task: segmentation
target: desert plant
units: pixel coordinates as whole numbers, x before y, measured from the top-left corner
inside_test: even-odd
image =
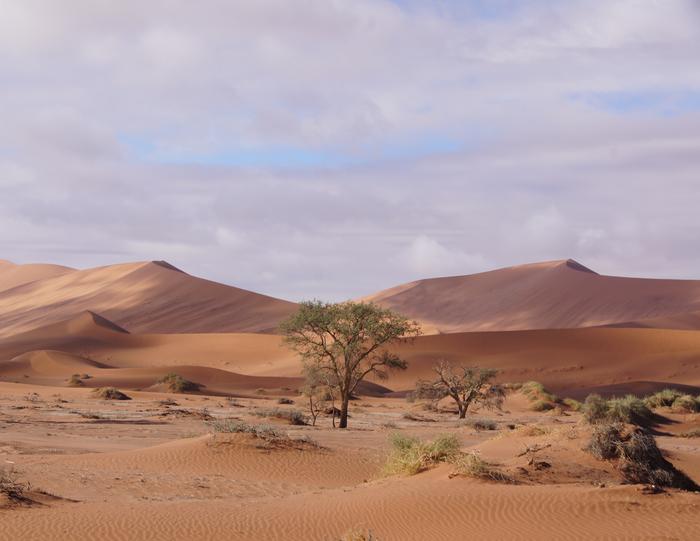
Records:
[[[68,381],[68,385],[72,387],[77,387],[84,386],[84,382],[82,380],[80,375],[78,374],[73,374]]]
[[[489,463],[484,460],[475,453],[460,453],[454,457],[450,462],[455,468],[455,473],[457,474],[475,478],[488,479],[496,481],[511,481],[510,477],[505,474]]]
[[[26,493],[30,488],[29,483],[19,481],[17,474],[12,470],[2,468],[4,469],[0,469],[0,494],[12,502],[23,502],[27,500]]]
[[[208,423],[215,433],[246,433],[262,439],[279,439],[286,438],[286,434],[269,425],[252,425],[236,419],[217,419]]]
[[[647,397],[645,400],[649,408],[671,407],[676,399],[684,395],[682,393],[674,389],[667,388],[662,390]]]
[[[336,408],[335,407],[335,396],[334,392],[336,379],[334,375],[312,364],[308,364],[303,367],[304,384],[300,390],[302,395],[308,400],[308,408],[312,421],[312,426],[315,426],[318,416],[326,410],[330,403],[332,414],[332,425],[335,429]]]
[[[607,460],[618,459],[618,468],[627,482],[632,483],[642,483],[665,487],[671,487],[696,491],[700,488],[695,482],[665,459],[657,445],[654,437],[643,428],[636,427],[625,433],[624,425],[617,423],[599,424],[594,430],[591,440],[586,449],[599,459]]]
[[[388,378],[388,369],[406,369],[407,363],[386,348],[398,340],[418,336],[421,332],[419,324],[389,310],[371,303],[349,302],[334,304],[317,301],[301,302],[298,312],[279,325],[286,344],[301,356],[306,366],[312,366],[325,373],[337,392],[340,400],[340,428],[347,428],[349,401],[361,381],[370,375],[380,379]]]
[[[106,400],[131,400],[131,398],[117,389],[113,387],[107,387],[105,388],[97,388],[92,391],[93,395],[97,398],[100,398]]]
[[[253,414],[259,417],[269,417],[287,420],[291,425],[307,425],[303,412],[295,409],[287,410],[279,408],[272,408],[270,409],[263,409],[254,411]]]
[[[676,398],[671,406],[672,411],[679,413],[690,413],[700,411],[700,402],[696,398],[689,394],[685,394]]]
[[[397,474],[405,474],[412,475],[420,472],[432,465],[446,461],[458,453],[460,445],[455,435],[442,435],[431,441],[423,441],[414,437],[409,437],[399,433],[390,434],[392,449],[384,468],[384,473],[388,475]]]
[[[497,423],[491,420],[485,419],[475,418],[477,419],[468,419],[462,422],[463,424],[472,428],[478,431],[487,430],[497,430]]]
[[[682,432],[678,434],[679,437],[688,438],[700,438],[700,428],[695,428],[687,431]]]
[[[170,392],[180,393],[191,392],[195,392],[200,389],[201,385],[188,380],[177,374],[171,372],[166,375],[156,383],[164,384]]]
[[[618,422],[634,424],[641,426],[647,426],[653,421],[653,414],[644,401],[632,395],[628,395],[622,398],[613,398],[608,401],[608,407],[607,418],[612,422]]]
[[[582,407],[584,418],[588,423],[593,424],[603,422],[607,419],[608,405],[606,400],[597,394],[589,394],[586,398]]]
[[[419,398],[426,398],[436,402],[446,397],[452,398],[457,405],[459,418],[464,419],[468,410],[471,405],[480,405],[490,408],[501,408],[505,394],[502,387],[491,383],[497,373],[495,369],[462,366],[454,367],[448,362],[443,360],[433,367],[436,377],[431,380],[419,380],[416,385],[415,395]]]
[[[289,398],[284,397],[277,399],[277,403],[281,405],[289,405],[294,404],[294,400],[293,400]]]
[[[583,407],[583,404],[577,400],[570,398],[566,398],[562,400],[563,404],[573,411],[581,411]]]
[[[358,530],[354,529],[345,533],[340,539],[340,541],[380,541],[376,536],[374,536],[371,530]]]
[[[551,410],[555,408],[555,406],[552,402],[541,399],[536,399],[538,400],[533,401],[530,406],[530,410],[538,412],[547,411]]]

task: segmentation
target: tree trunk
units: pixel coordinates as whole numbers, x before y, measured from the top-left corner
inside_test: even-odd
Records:
[[[343,397],[342,399],[340,415],[339,424],[339,428],[347,428],[347,423],[349,403],[349,396],[347,397]]]
[[[459,405],[458,403],[459,417],[460,419],[464,419],[466,415],[467,411],[467,409],[466,405],[460,403]]]

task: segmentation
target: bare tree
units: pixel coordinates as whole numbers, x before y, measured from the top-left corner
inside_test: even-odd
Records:
[[[497,373],[495,369],[459,366],[453,367],[449,362],[442,360],[432,368],[437,378],[430,380],[419,380],[416,386],[415,397],[420,398],[425,398],[437,401],[449,396],[457,403],[459,418],[465,418],[467,411],[471,405],[479,405],[489,408],[500,408],[502,404],[505,394],[502,387],[491,383]]]
[[[300,389],[302,395],[308,399],[308,407],[310,415],[312,419],[312,426],[315,426],[318,415],[326,410],[330,401],[333,417],[332,423],[335,428],[335,403],[334,398],[338,386],[332,377],[330,373],[319,370],[317,366],[309,365],[304,367],[303,373],[305,380],[304,386]]]
[[[419,324],[400,315],[371,303],[346,302],[335,304],[318,301],[301,302],[297,312],[281,324],[280,329],[285,337],[285,343],[302,357],[305,366],[312,366],[325,375],[336,385],[341,404],[339,426],[346,429],[350,397],[364,378],[371,375],[379,379],[386,379],[390,369],[405,369],[408,364],[386,348],[401,338],[410,338],[420,334]]]

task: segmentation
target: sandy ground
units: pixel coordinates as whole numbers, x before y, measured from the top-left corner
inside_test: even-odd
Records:
[[[697,539],[700,511],[700,495],[673,491],[655,495],[644,495],[639,486],[624,486],[613,467],[582,452],[587,430],[575,414],[531,413],[523,396],[512,394],[501,412],[479,412],[473,415],[496,422],[497,430],[476,431],[447,412],[426,411],[401,399],[363,398],[352,403],[350,430],[333,430],[326,416],[315,426],[291,426],[280,420],[260,417],[256,413],[279,406],[275,397],[240,398],[233,401],[219,397],[129,391],[133,401],[106,401],[93,398],[89,389],[60,388],[0,382],[0,464],[31,484],[36,503],[0,509],[0,539],[338,539],[352,529],[371,531],[381,540],[465,538],[488,539]],[[395,430],[426,438],[445,433],[457,433],[462,446],[517,476],[518,484],[483,481],[453,476],[447,464],[413,476],[383,476],[381,470],[389,449],[388,435]],[[700,426],[700,415],[669,415],[672,422],[664,426],[659,441],[673,462],[698,479],[700,475],[700,439],[679,438],[677,432]],[[234,418],[253,423],[272,423],[299,443],[272,449],[249,435],[213,433],[207,418]],[[529,445],[550,445],[537,456],[551,465],[544,471],[535,470],[520,453]],[[410,411],[418,420],[403,418]],[[308,435],[316,444],[301,440]]]

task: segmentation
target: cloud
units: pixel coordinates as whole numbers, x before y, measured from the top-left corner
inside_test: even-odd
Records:
[[[0,1],[0,106],[4,115],[0,137],[0,257],[20,261],[47,260],[83,267],[132,259],[168,259],[186,271],[287,298],[348,298],[428,275],[465,273],[529,261],[573,257],[601,272],[698,278],[698,180],[700,172],[700,73],[696,68],[700,39],[700,10],[693,0],[636,1],[470,1],[309,0],[300,4],[279,0],[189,2],[71,2],[71,9],[48,0]]]

